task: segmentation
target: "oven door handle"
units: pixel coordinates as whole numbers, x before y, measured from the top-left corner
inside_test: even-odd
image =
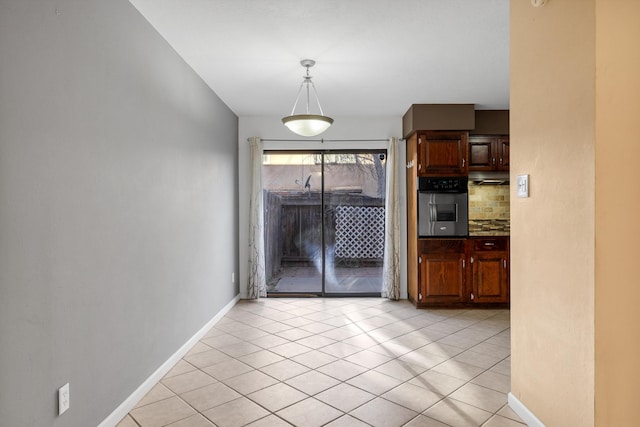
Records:
[[[430,203],[429,206],[429,214],[431,223],[435,223],[437,220],[437,205],[434,203]]]

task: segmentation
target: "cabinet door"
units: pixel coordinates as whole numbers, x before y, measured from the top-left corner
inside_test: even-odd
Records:
[[[509,137],[501,137],[497,139],[497,143],[499,154],[499,158],[500,158],[498,166],[498,170],[502,170],[507,171],[509,170]]]
[[[472,259],[472,265],[473,301],[477,303],[487,303],[508,302],[508,258],[506,252],[474,252]]]
[[[490,171],[494,170],[496,163],[496,153],[495,138],[489,137],[483,137],[471,136],[469,139],[469,171]]]
[[[464,293],[466,264],[465,254],[445,253],[421,254],[419,265],[419,292],[417,300],[419,304],[432,303],[458,303],[462,301],[464,297]]]
[[[453,176],[466,175],[468,172],[467,157],[468,143],[468,136],[467,132],[451,132],[431,131],[418,134],[418,176]]]

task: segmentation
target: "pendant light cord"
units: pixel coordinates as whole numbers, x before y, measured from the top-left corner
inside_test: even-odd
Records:
[[[306,84],[306,92],[307,96],[306,109],[306,113],[310,115],[310,105],[309,107],[310,97],[309,84],[311,81],[311,77],[309,73],[309,65],[307,65],[306,68],[306,76],[304,76],[303,84]],[[314,91],[315,93],[315,89],[314,87]]]
[[[305,65],[306,71],[306,75],[305,75],[297,93],[296,99],[292,110],[290,115],[293,116],[298,105],[300,96],[302,92],[303,88],[306,84],[306,115],[310,114],[310,92],[309,85],[313,91],[320,114],[324,116],[324,113],[316,90],[315,85],[312,80],[312,77],[309,72],[310,65]]]
[[[295,110],[299,101],[299,98],[303,88],[304,82],[305,81],[303,81],[300,86],[298,91],[296,99],[292,110],[290,115],[293,116],[295,112]],[[308,109],[308,100],[307,102],[307,111]]]

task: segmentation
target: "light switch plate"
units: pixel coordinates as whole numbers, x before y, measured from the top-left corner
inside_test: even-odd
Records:
[[[525,175],[518,175],[516,180],[517,192],[517,197],[522,198],[528,198],[529,196],[529,175],[527,174]]]

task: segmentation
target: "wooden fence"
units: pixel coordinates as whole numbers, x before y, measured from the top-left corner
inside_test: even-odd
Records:
[[[371,239],[374,235],[376,242],[384,238],[384,219],[380,228],[380,213],[384,217],[384,199],[370,197],[357,193],[325,192],[325,211],[323,216],[320,192],[280,191],[264,190],[265,251],[266,273],[268,279],[277,275],[281,267],[296,266],[309,266],[321,260],[322,240],[322,219],[325,219],[325,243],[327,248],[334,248],[336,243],[336,209],[342,215],[348,210],[344,207],[375,207],[375,215],[362,215],[362,221],[370,221],[359,227],[344,224],[338,238],[342,238],[346,235],[344,227],[352,228],[357,235],[348,236],[349,240],[359,241],[365,238]],[[364,262],[373,263],[380,263],[382,258],[371,258],[381,251],[348,251],[342,250],[343,254],[349,252],[349,256],[339,257],[335,260],[357,264]],[[361,210],[348,209],[352,224],[354,212],[369,212],[366,208]],[[347,224],[344,220],[339,222]]]

